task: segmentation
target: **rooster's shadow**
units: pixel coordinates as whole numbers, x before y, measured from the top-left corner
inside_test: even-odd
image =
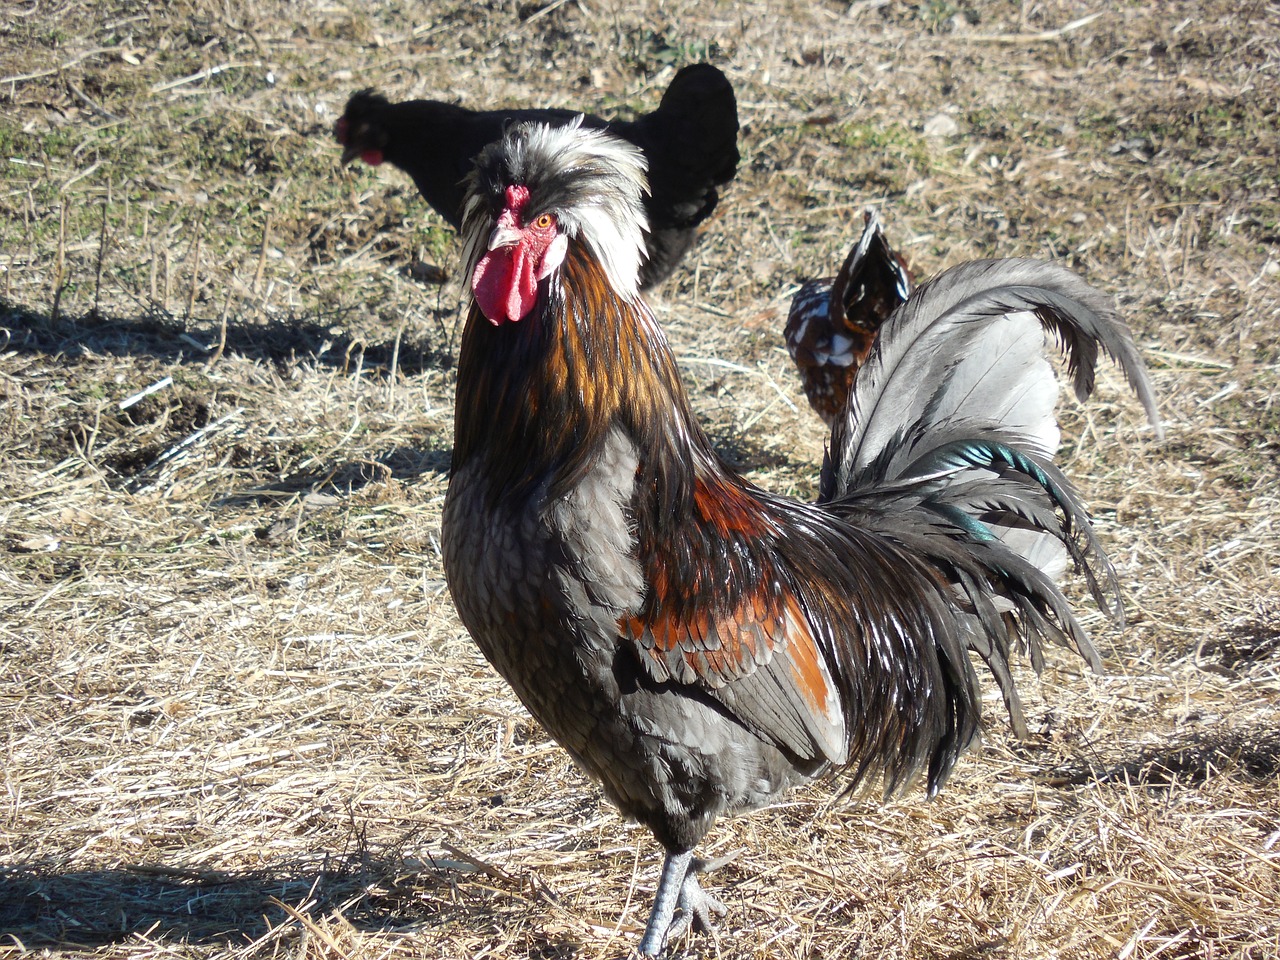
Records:
[[[1051,778],[1066,785],[1122,783],[1158,791],[1180,786],[1184,788],[1201,786],[1218,777],[1254,782],[1269,782],[1280,775],[1280,731],[1251,728],[1194,731],[1142,749],[1128,756],[1119,758],[1078,757],[1053,771]]]

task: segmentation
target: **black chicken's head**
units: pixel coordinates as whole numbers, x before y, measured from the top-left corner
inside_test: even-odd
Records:
[[[380,117],[390,105],[388,99],[368,89],[357,92],[350,97],[341,116],[335,123],[334,132],[335,139],[344,147],[341,161],[345,166],[357,157],[374,167],[384,162],[388,133]]]
[[[615,293],[629,300],[637,295],[639,270],[645,250],[644,235],[649,228],[640,197],[647,191],[646,162],[638,147],[602,131],[582,127],[580,117],[562,127],[530,122],[517,124],[480,153],[469,179],[462,224],[466,264],[476,301],[487,318],[495,324],[518,321],[532,312],[544,283],[554,276],[575,243],[600,263]]]

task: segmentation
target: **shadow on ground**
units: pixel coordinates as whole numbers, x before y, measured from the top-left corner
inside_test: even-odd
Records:
[[[1280,775],[1280,731],[1252,729],[1235,729],[1219,731],[1201,731],[1151,747],[1117,763],[1082,760],[1057,770],[1050,779],[1072,785],[1118,782],[1159,789],[1180,785],[1185,787],[1201,785],[1216,777],[1231,777],[1243,780],[1267,782]]]
[[[258,323],[229,318],[225,330],[219,320],[195,319],[185,321],[156,306],[143,306],[135,317],[104,316],[93,310],[79,317],[48,315],[0,297],[0,349],[22,353],[39,353],[73,359],[87,352],[115,356],[146,356],[174,363],[204,363],[219,351],[286,367],[302,362],[343,369],[362,364],[366,370],[394,368],[409,376],[431,369],[449,369],[453,364],[454,347],[440,329],[427,333],[410,331],[397,343],[394,330],[388,330],[386,340],[366,341],[347,329],[348,316],[336,313],[330,316],[272,318]]]
[[[272,364],[285,373],[299,364],[388,376],[393,369],[405,376],[453,368],[456,345],[445,336],[444,327],[427,333],[407,333],[397,341],[392,331],[386,340],[371,343],[346,329],[343,316],[274,319],[264,322],[229,322],[224,333],[218,321],[196,320],[185,322],[157,308],[145,308],[135,317],[108,317],[91,312],[83,316],[55,318],[0,297],[0,351],[58,357],[64,364],[85,356],[148,357],[168,364],[205,364],[218,352]],[[163,417],[171,434],[137,447],[124,445],[103,460],[113,479],[134,493],[145,488],[172,443],[209,426],[209,411],[201,394],[177,387],[159,399],[146,398],[126,412],[108,411],[107,429],[117,422],[122,431]],[[226,502],[320,488],[336,491],[350,490],[389,476],[411,480],[422,474],[448,472],[449,451],[401,448],[369,461],[331,464],[286,478],[270,488],[229,497]],[[817,464],[798,463],[747,435],[710,428],[709,432],[719,454],[739,472],[787,466],[816,471]],[[102,430],[102,418],[94,411],[85,411],[86,422],[64,424],[65,443],[48,445],[69,455],[90,436]],[[232,453],[237,462],[252,462],[256,456],[248,440]]]
[[[273,953],[272,941],[291,940],[335,913],[357,931],[421,932],[448,924],[481,932],[501,925],[503,915],[542,895],[535,884],[524,884],[505,876],[489,877],[476,884],[472,866],[454,862],[407,863],[396,857],[380,860],[357,855],[311,863],[284,864],[252,872],[203,871],[145,865],[114,869],[75,871],[38,866],[0,869],[0,942],[31,949],[94,949],[140,937],[152,942],[240,946],[255,945]],[[543,937],[532,955],[550,960],[577,955],[577,944]]]

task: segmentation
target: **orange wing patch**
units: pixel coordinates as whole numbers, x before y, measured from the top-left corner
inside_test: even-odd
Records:
[[[744,722],[798,752],[816,756],[815,750],[833,762],[843,762],[847,755],[846,730],[839,692],[798,600],[790,594],[771,596],[761,589],[745,599],[729,614],[718,616],[705,608],[684,619],[663,608],[647,616],[630,616],[618,622],[623,636],[635,643],[647,670],[654,678],[699,686],[720,700]]]
[[[831,718],[841,715],[839,699],[829,670],[795,598],[789,595],[784,600],[784,630],[788,639],[787,652],[793,686],[803,698],[810,713]]]

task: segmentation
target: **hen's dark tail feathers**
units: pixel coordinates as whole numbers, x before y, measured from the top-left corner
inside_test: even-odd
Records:
[[[641,271],[642,287],[649,288],[667,277],[694,242],[695,228],[713,212],[719,200],[718,189],[733,180],[740,157],[737,145],[738,121],[736,100],[732,86],[721,70],[705,62],[682,67],[665,92],[657,110],[636,119],[631,137],[648,155],[651,196],[645,204],[651,226],[647,260]]]
[[[868,320],[886,320],[892,309],[907,299],[914,285],[911,270],[887,242],[877,211],[868,208],[864,213],[864,227],[858,242],[849,253],[832,283],[829,317],[834,329],[855,325],[873,334],[879,325],[872,326]]]
[[[1026,730],[1008,666],[1010,652],[1025,643],[1035,668],[1041,668],[1043,639],[1072,647],[1097,669],[1099,658],[1054,581],[1071,560],[1102,609],[1121,620],[1120,593],[1113,569],[1094,536],[1085,505],[1053,460],[1059,440],[1054,410],[1058,382],[1045,356],[1046,334],[1052,334],[1063,351],[1078,398],[1091,394],[1099,347],[1116,359],[1144,406],[1159,438],[1162,434],[1154,397],[1129,328],[1117,317],[1110,299],[1061,266],[1039,260],[982,260],[958,266],[919,288],[888,320],[857,379],[844,415],[835,423],[822,478],[820,502],[926,557],[949,585],[956,600],[968,646],[982,657],[999,683],[1016,732]],[[935,789],[951,762],[939,756],[930,775]]]
[[[700,63],[683,67],[672,80],[655,111],[638,119],[637,126],[643,129],[642,146],[652,159],[649,171],[664,170],[664,174],[654,178],[650,185],[653,197],[652,228],[695,227],[712,212],[718,199],[717,188],[732,181],[740,158],[737,141],[739,127],[735,93],[726,76],[712,64]]]
[[[636,119],[631,138],[642,147],[649,159],[650,196],[645,206],[651,223],[648,258],[641,271],[641,287],[648,288],[666,278],[692,245],[696,236],[695,228],[713,212],[719,200],[718,189],[733,180],[739,160],[737,107],[732,85],[719,69],[705,62],[683,67],[669,85],[657,110]]]

